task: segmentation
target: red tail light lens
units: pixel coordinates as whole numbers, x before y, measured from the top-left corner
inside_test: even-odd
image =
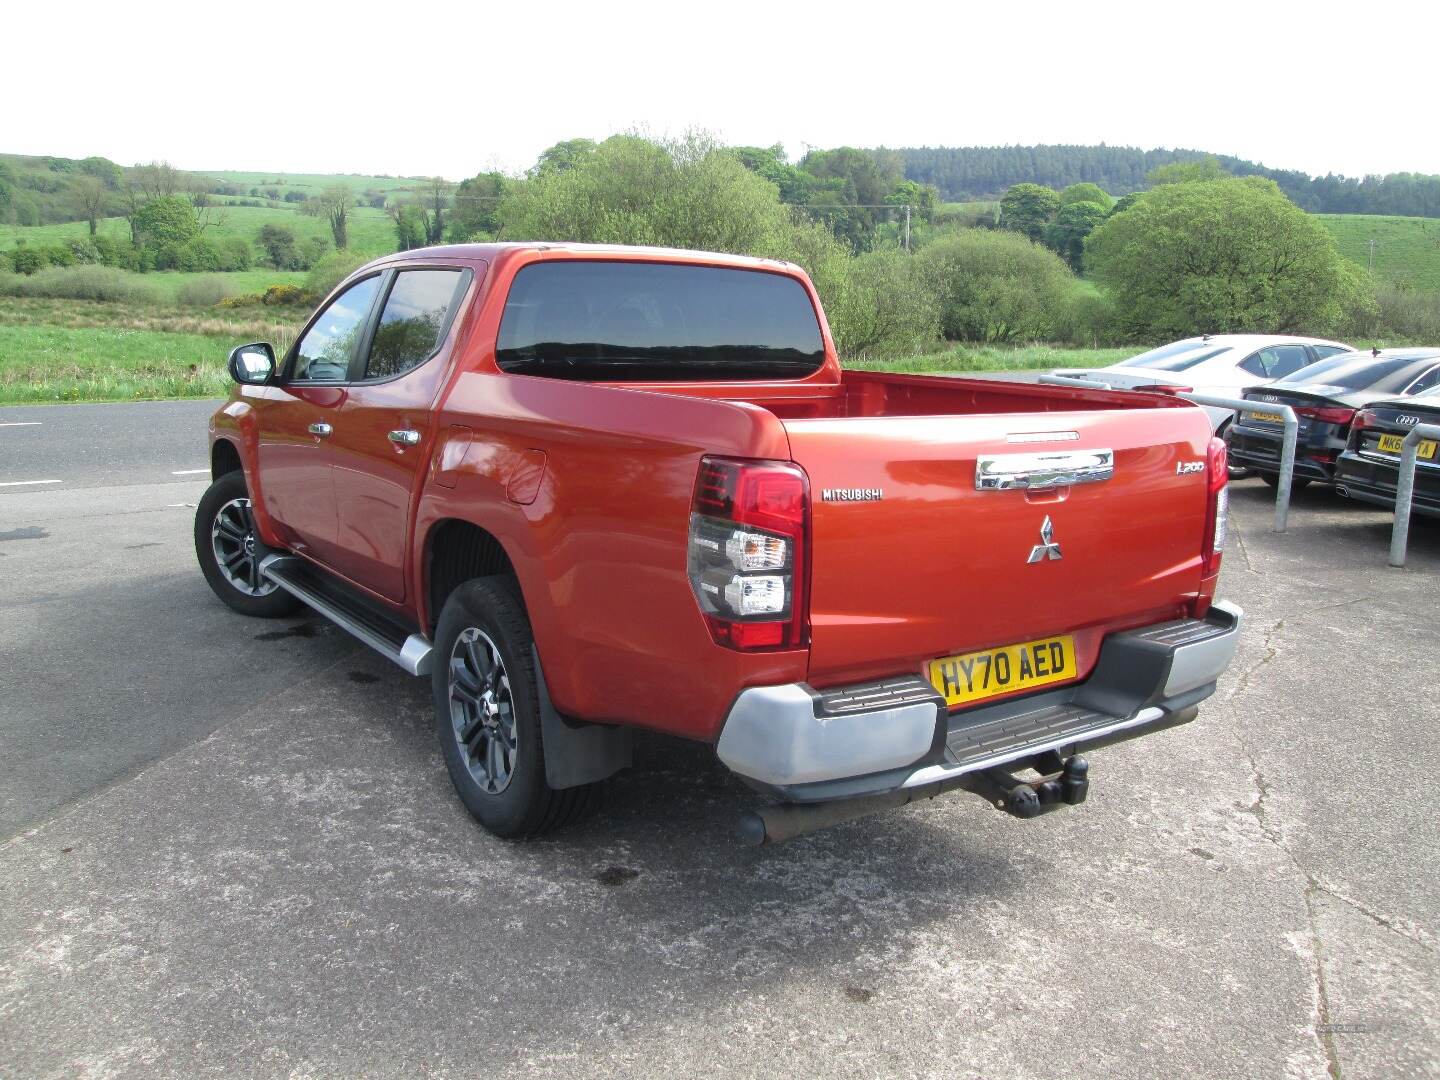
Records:
[[[806,548],[809,514],[808,481],[803,471],[791,463],[706,457],[701,460],[690,518],[688,572],[694,595],[716,643],[740,651],[803,646],[806,639]]]
[[[1343,426],[1351,423],[1356,414],[1356,410],[1342,407],[1327,407],[1301,407],[1295,408],[1296,416],[1304,416],[1325,423],[1329,423]]]
[[[1372,426],[1377,422],[1377,414],[1371,410],[1365,409],[1357,412],[1354,417],[1351,423],[1352,431],[1360,431]]]
[[[1211,577],[1219,572],[1228,523],[1228,456],[1225,444],[1220,438],[1211,438],[1207,458],[1207,483],[1209,496],[1202,554],[1202,576]]]
[[[1176,395],[1193,392],[1193,387],[1173,384],[1147,384],[1133,387],[1132,390]]]

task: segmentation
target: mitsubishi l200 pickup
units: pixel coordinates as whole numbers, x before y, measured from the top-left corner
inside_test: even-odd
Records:
[[[770,803],[740,823],[749,839],[763,843],[961,787],[1022,818],[1085,800],[1088,751],[1191,721],[1234,654],[1241,611],[1214,598],[1227,519],[1226,456],[1203,410],[1171,395],[842,370],[815,289],[801,268],[777,261],[663,249],[530,243],[451,246],[403,252],[368,264],[334,289],[281,358],[264,342],[231,353],[235,391],[210,424],[213,483],[198,505],[194,542],[212,590],[238,613],[272,618],[312,607],[414,675],[430,678],[439,745],[459,798],[484,827],[503,837],[534,836],[585,814],[600,782],[629,763],[635,727],[701,741]]]

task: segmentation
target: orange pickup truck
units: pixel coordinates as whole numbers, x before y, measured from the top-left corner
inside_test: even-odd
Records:
[[[210,423],[214,483],[199,504],[194,533],[200,566],[216,594],[239,613],[276,617],[308,605],[431,685],[438,735],[458,795],[484,827],[507,838],[535,835],[586,813],[600,781],[629,764],[631,730],[641,727],[710,743],[728,768],[771,801],[740,823],[746,837],[761,843],[962,787],[1023,818],[1085,800],[1088,750],[1190,721],[1234,654],[1241,612],[1214,599],[1226,523],[1226,456],[1202,409],[1167,395],[841,370],[813,284],[790,263],[678,250],[530,243],[453,246],[397,253],[358,270],[326,299],[282,358],[261,342],[230,354],[236,390]]]

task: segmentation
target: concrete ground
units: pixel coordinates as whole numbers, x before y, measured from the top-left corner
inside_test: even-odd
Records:
[[[205,483],[173,472],[205,465],[200,437],[188,457],[167,438],[118,439],[101,467],[31,450],[63,483],[0,493],[0,1076],[674,1075],[1379,1077],[1440,1075],[1439,709],[1433,689],[1440,527],[1418,522],[1407,569],[1387,569],[1388,516],[1317,491],[1298,495],[1286,537],[1270,533],[1269,491],[1254,480],[1236,484],[1222,592],[1248,611],[1240,656],[1194,725],[1095,753],[1087,805],[1023,823],[960,794],[760,850],[733,841],[736,814],[757,802],[703,748],[646,737],[593,822],[537,844],[511,845],[480,832],[450,793],[432,731],[425,687],[315,618],[260,623],[232,614],[210,595],[193,562],[190,509]],[[204,420],[199,406],[165,415],[128,405],[110,421],[140,432]],[[35,428],[0,428],[0,482],[19,480],[12,440]]]

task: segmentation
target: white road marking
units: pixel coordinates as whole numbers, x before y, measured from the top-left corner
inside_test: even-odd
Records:
[[[42,426],[42,422],[0,422],[0,427],[36,426]]]
[[[0,487],[25,486],[56,484],[64,482],[57,479],[46,479],[44,480],[38,480],[7,482],[0,482]]]
[[[171,472],[171,475],[181,476],[182,475],[207,474],[212,470],[206,468],[201,469],[179,470]]]

